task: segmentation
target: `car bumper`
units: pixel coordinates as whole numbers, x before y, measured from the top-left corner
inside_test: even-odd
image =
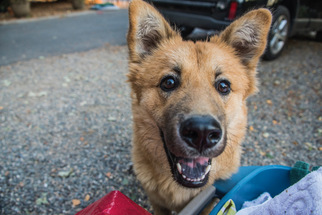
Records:
[[[160,12],[164,15],[166,19],[172,23],[176,24],[178,26],[183,26],[196,27],[206,29],[222,30],[230,24],[232,22],[226,21],[220,21],[208,16],[199,15],[195,14],[190,14],[178,12],[163,10],[161,8]]]

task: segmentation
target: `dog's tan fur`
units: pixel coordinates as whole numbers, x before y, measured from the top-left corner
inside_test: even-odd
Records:
[[[132,89],[133,133],[133,157],[134,169],[138,179],[142,184],[154,209],[155,214],[169,214],[171,210],[179,211],[195,196],[204,188],[212,184],[217,179],[226,179],[238,169],[240,163],[241,145],[246,130],[247,116],[246,98],[257,91],[256,80],[256,68],[258,61],[266,46],[266,40],[271,21],[271,13],[265,9],[254,10],[235,21],[218,36],[212,37],[209,42],[199,42],[183,41],[179,33],[172,29],[163,17],[150,5],[140,0],[133,0],[130,5],[129,12],[130,25],[128,34],[129,60],[129,72],[128,77]],[[183,109],[190,114],[208,114],[221,118],[227,137],[225,149],[219,156],[212,158],[212,166],[207,185],[201,188],[187,188],[177,183],[173,178],[160,134],[160,130],[169,127],[168,122],[176,119],[176,112],[181,113]],[[182,83],[172,94],[163,92],[160,88],[160,80],[167,74],[172,73],[174,67],[180,67]],[[214,86],[215,76],[218,75],[230,79],[232,92],[226,97],[219,95]]]

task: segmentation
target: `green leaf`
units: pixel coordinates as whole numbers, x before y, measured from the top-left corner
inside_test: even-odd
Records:
[[[36,204],[38,205],[42,205],[43,204],[48,205],[49,203],[47,199],[47,193],[42,193],[41,197],[36,200]]]
[[[125,177],[122,182],[121,181],[122,185],[128,185],[129,183],[129,182]]]
[[[70,170],[62,171],[58,172],[58,176],[62,177],[63,178],[67,178],[72,175],[73,172],[73,168],[68,169]]]

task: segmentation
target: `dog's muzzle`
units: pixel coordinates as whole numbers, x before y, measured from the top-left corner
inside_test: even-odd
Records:
[[[225,144],[223,140],[223,132],[219,123],[217,120],[210,116],[192,116],[182,121],[178,127],[178,141],[173,143],[171,138],[166,140],[164,134],[160,128],[161,136],[164,143],[164,146],[168,159],[174,179],[180,184],[186,187],[193,188],[203,187],[208,181],[212,158],[218,156],[224,150]],[[181,150],[179,151],[171,147],[180,145]]]

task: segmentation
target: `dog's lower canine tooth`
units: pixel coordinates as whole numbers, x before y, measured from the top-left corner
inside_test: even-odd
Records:
[[[176,164],[178,172],[181,174],[182,174],[182,169],[180,163],[178,163]]]
[[[204,179],[206,174],[204,174],[203,176],[202,174],[201,180],[203,180]]]
[[[204,175],[208,174],[211,168],[211,165],[208,165],[207,167]]]

